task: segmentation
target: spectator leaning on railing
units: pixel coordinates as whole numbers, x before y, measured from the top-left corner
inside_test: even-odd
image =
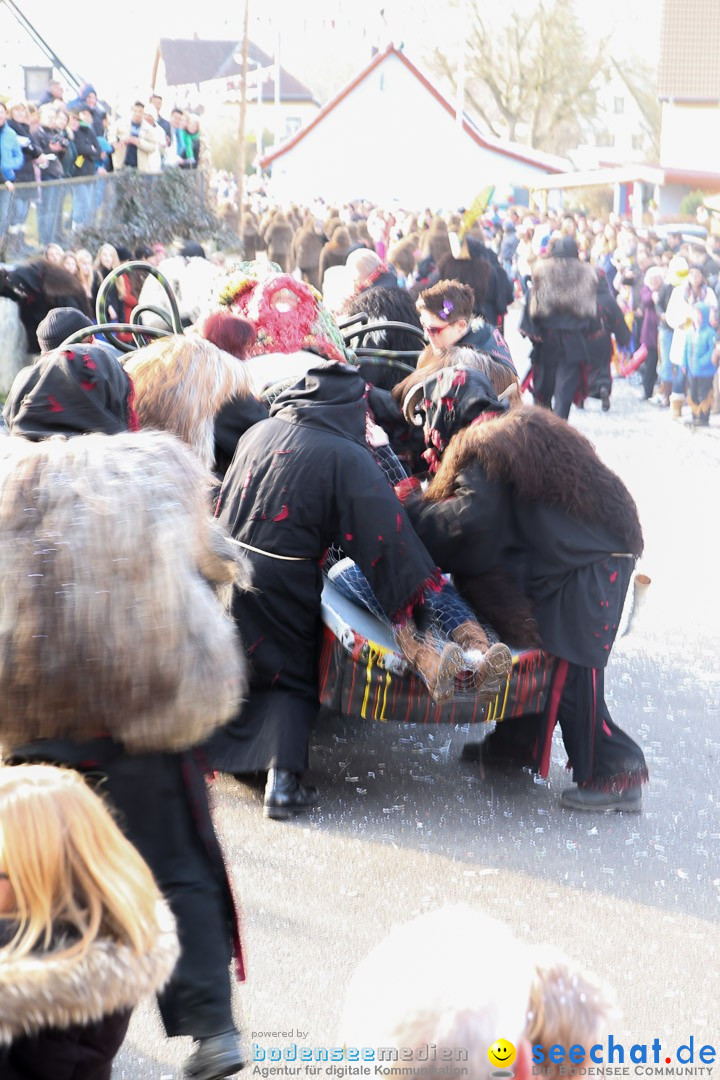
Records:
[[[3,187],[0,187],[0,240],[4,236],[7,227],[12,201],[13,182],[17,172],[23,164],[24,157],[16,132],[8,125],[8,115],[4,104],[0,103],[0,172],[2,176]]]

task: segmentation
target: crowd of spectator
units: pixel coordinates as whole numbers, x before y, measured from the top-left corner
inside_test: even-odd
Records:
[[[471,286],[475,296],[474,316],[501,327],[510,303],[528,298],[534,270],[564,237],[576,244],[578,261],[592,266],[598,279],[597,324],[590,331],[606,339],[614,376],[641,387],[643,398],[679,417],[686,401],[692,411],[688,418],[695,426],[707,426],[709,415],[720,411],[717,369],[720,358],[716,313],[720,281],[720,236],[689,226],[639,228],[615,214],[604,217],[561,211],[536,212],[524,207],[491,205],[475,219],[462,210],[448,213],[387,211],[366,202],[330,207],[320,202],[311,207],[271,205],[257,194],[244,208],[242,240],[246,259],[254,259],[261,250],[275,263],[321,290],[330,309],[342,316],[357,310],[356,297],[378,287],[407,290],[412,298],[439,280],[453,278]],[[702,322],[702,357],[695,347],[693,320]],[[374,251],[379,260],[369,264],[352,254],[360,250]],[[215,185],[220,203],[229,186],[221,179]],[[387,298],[385,316],[399,317]],[[596,392],[606,406],[610,396]],[[228,201],[227,216],[232,220],[233,212]]]
[[[93,84],[84,83],[77,96],[66,101],[63,85],[53,80],[40,104],[22,100],[0,100],[0,169],[4,186],[0,189],[0,233],[24,233],[30,205],[35,200],[38,213],[38,240],[44,246],[57,239],[59,231],[58,211],[63,198],[63,187],[48,182],[66,179],[99,180],[120,169],[134,169],[142,173],[157,173],[166,168],[197,169],[204,150],[198,115],[174,106],[167,117],[163,116],[163,97],[152,93],[145,101],[135,100],[126,111],[117,116],[99,99]],[[73,186],[72,227],[76,229],[88,224],[102,197],[102,188],[94,183]],[[41,183],[41,189],[22,185]]]

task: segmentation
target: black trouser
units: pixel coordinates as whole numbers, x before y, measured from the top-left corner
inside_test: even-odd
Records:
[[[642,375],[644,395],[647,400],[652,397],[657,378],[658,351],[656,347],[648,347],[647,355],[642,368]]]
[[[592,669],[556,660],[547,706],[542,714],[532,714],[500,723],[490,737],[497,752],[511,754],[515,758],[523,759],[543,775],[547,775],[552,734],[556,721],[559,725],[575,783],[598,788],[622,788],[640,785],[647,780],[647,769],[643,753],[637,743],[612,720],[604,696],[604,669]],[[556,688],[559,696],[556,715],[552,711],[553,692]]]
[[[14,749],[9,763],[42,762],[68,766],[84,773],[100,795],[105,795],[118,812],[118,824],[146,861],[176,918],[181,954],[169,985],[157,998],[167,1035],[202,1038],[233,1029],[230,974],[234,911],[218,842],[212,825],[206,786],[198,761],[192,752],[129,755],[108,738],[82,744],[59,740],[44,740]]]
[[[579,364],[569,361],[543,358],[533,375],[535,397],[538,404],[552,409],[559,416],[567,420],[580,380],[581,370]]]
[[[213,830],[204,778],[192,753],[179,754],[154,754],[119,757],[106,771],[107,779],[102,789],[121,813],[121,826],[150,867],[177,920],[181,954],[170,983],[157,998],[167,1036],[191,1035],[200,1039],[234,1028],[231,1006],[230,964],[232,956],[232,910],[221,855]]]

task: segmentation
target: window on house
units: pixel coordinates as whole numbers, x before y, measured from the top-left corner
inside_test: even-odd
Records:
[[[596,133],[595,145],[598,147],[613,147],[615,144],[615,136],[607,130]]]
[[[644,136],[641,134],[634,134],[632,137],[632,149],[636,151],[640,151],[644,149]]]
[[[286,117],[286,135],[291,136],[301,128],[302,122],[299,117]]]
[[[614,97],[614,113],[619,115],[624,113],[624,97]]]

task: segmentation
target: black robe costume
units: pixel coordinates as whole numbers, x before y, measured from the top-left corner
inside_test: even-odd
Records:
[[[397,625],[404,623],[427,590],[442,587],[441,575],[409,523],[401,505],[367,447],[365,439],[367,413],[365,381],[354,368],[335,363],[320,363],[296,384],[275,398],[269,419],[253,426],[240,440],[220,494],[217,515],[235,540],[240,542],[252,564],[254,592],[233,592],[232,611],[239,625],[251,665],[251,696],[236,719],[214,735],[206,747],[211,766],[232,773],[263,772],[274,766],[301,774],[307,766],[308,735],[319,708],[318,669],[322,575],[320,564],[329,545],[336,544],[360,566],[385,613]]]
[[[619,306],[612,293],[606,276],[601,270],[597,270],[598,279],[597,294],[597,317],[591,322],[587,337],[588,365],[586,395],[598,398],[603,387],[610,394],[612,390],[611,364],[612,360],[612,336],[621,348],[629,345],[632,335]]]
[[[485,616],[482,574],[499,570],[508,582],[506,602],[511,607],[518,592],[523,603],[529,601],[543,648],[557,658],[547,709],[542,716],[508,723],[507,739],[521,741],[529,762],[546,775],[553,727],[559,721],[576,783],[617,789],[642,783],[648,776],[642,751],[611,719],[603,694],[603,675],[617,631],[635,560],[642,550],[642,535],[634,502],[619,478],[600,461],[590,443],[569,425],[543,409],[523,407],[507,411],[481,372],[453,367],[430,377],[425,385],[425,436],[437,462],[436,477],[423,498],[413,492],[405,502],[410,518],[431,553],[479,615]]]

